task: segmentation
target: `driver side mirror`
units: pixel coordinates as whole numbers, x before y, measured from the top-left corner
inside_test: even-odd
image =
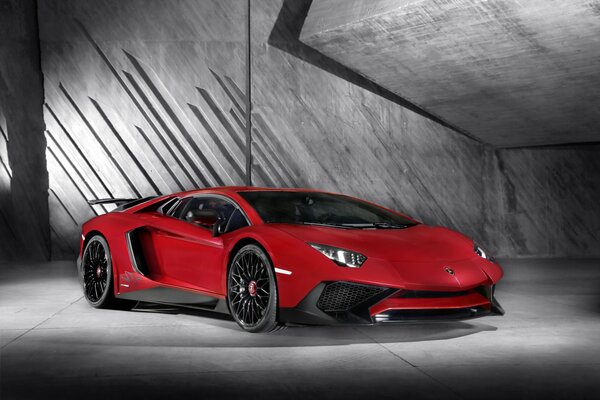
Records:
[[[213,227],[213,237],[215,237],[219,236],[224,233],[224,232],[226,228],[226,219],[221,216],[219,216]]]

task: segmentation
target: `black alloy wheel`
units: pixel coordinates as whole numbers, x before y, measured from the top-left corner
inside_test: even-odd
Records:
[[[278,297],[274,271],[268,256],[262,248],[252,243],[241,248],[234,257],[228,270],[228,292],[227,301],[230,312],[240,327],[249,332],[268,332],[278,328],[277,315]]]
[[[81,273],[84,295],[89,304],[96,308],[130,309],[137,303],[132,301],[117,299],[114,296],[112,265],[112,260],[108,244],[102,235],[94,235],[87,243],[84,250],[81,262]]]

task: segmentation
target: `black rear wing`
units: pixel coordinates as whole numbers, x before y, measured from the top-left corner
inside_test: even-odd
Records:
[[[102,199],[88,200],[88,205],[93,205],[114,204],[118,207],[112,211],[121,211],[155,198],[158,196],[148,196],[150,197],[138,198],[108,198]]]
[[[137,198],[106,198],[102,199],[88,200],[88,204],[91,205],[114,204],[118,206],[131,202],[138,200],[140,200]]]

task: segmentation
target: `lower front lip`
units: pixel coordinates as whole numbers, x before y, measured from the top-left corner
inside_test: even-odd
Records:
[[[384,313],[391,310],[437,310],[460,309],[490,305],[490,301],[484,297],[479,293],[474,292],[457,297],[425,298],[401,298],[391,297],[385,299],[370,308],[370,314],[373,316]]]

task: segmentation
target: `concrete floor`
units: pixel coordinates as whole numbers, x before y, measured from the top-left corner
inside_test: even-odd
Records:
[[[262,335],[242,333],[231,320],[208,313],[169,310],[131,312],[96,310],[89,307],[81,295],[73,263],[60,262],[42,265],[0,264],[0,399],[61,398],[110,399],[155,398],[193,396],[204,399],[254,397],[262,400],[284,396],[286,400],[300,398],[420,398],[551,399],[598,398],[600,392],[600,261],[548,260],[504,260],[506,277],[498,289],[498,297],[508,313],[503,317],[488,317],[462,322],[408,323],[403,325],[372,327],[292,327],[276,333]]]

